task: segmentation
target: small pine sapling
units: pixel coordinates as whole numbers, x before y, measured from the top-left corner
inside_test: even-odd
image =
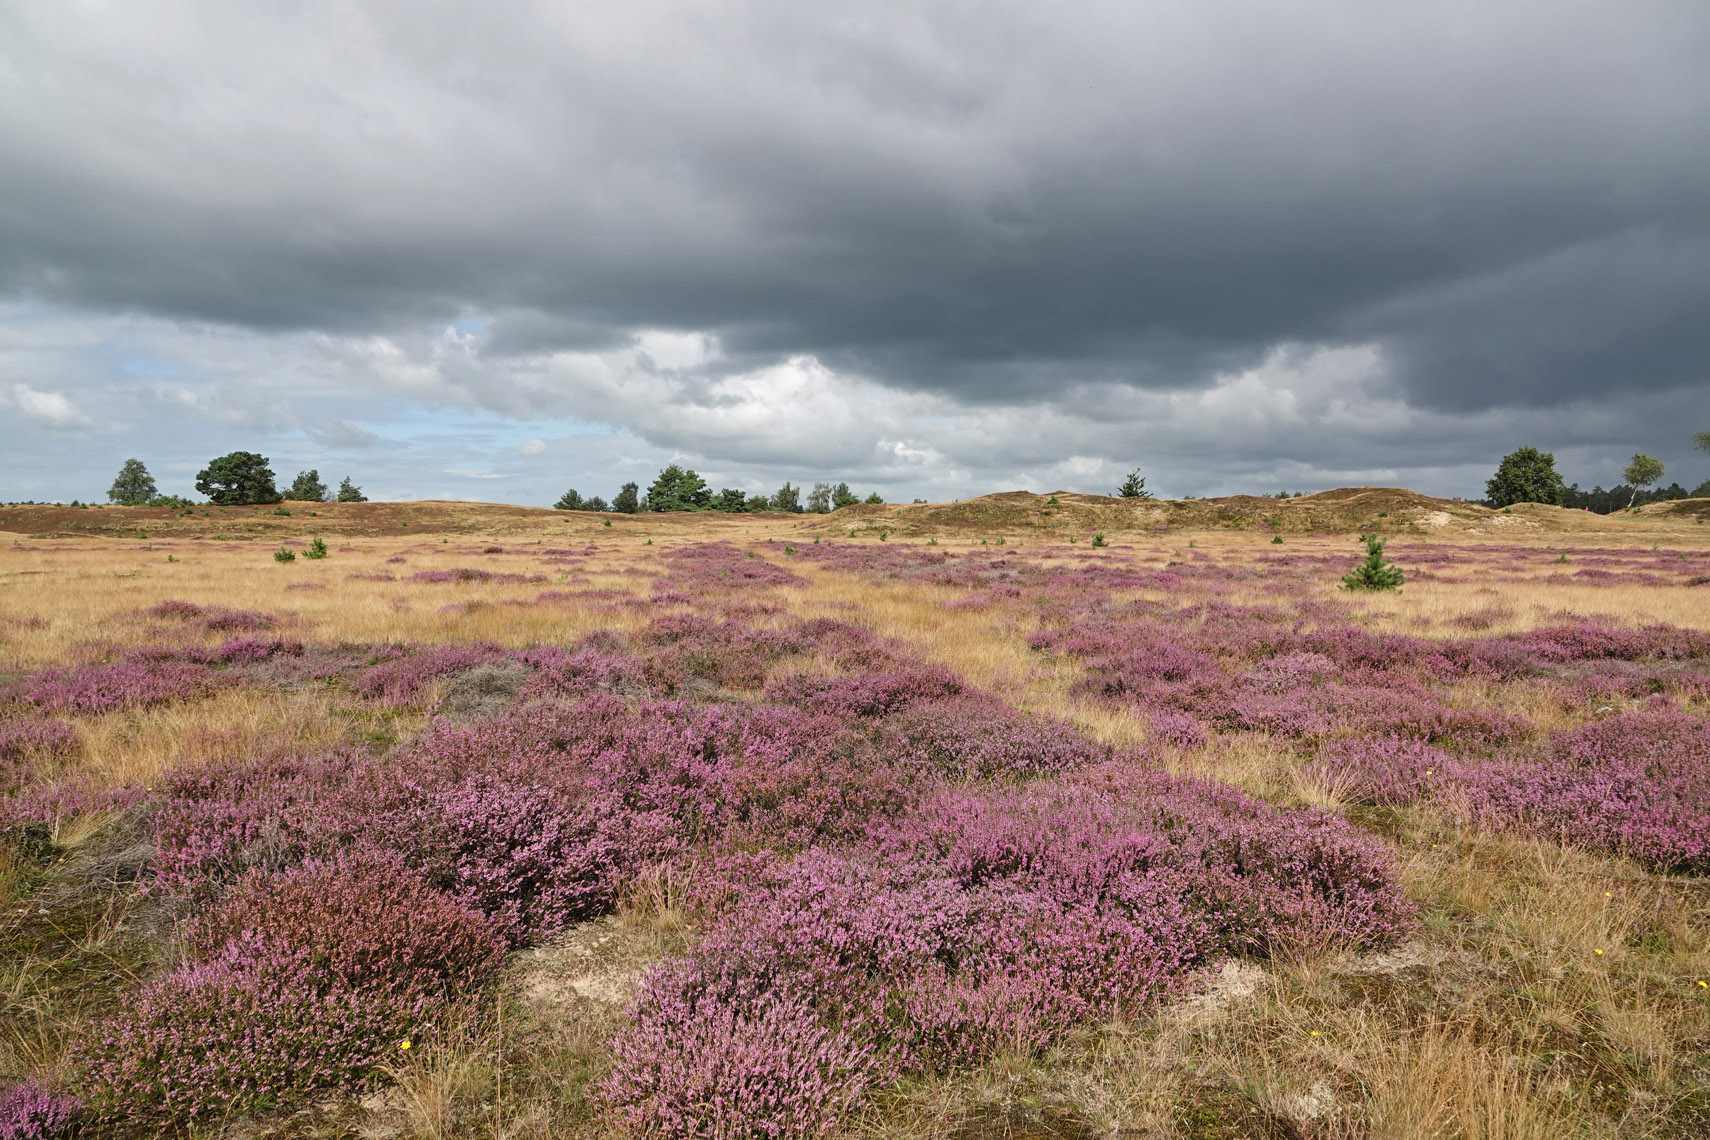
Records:
[[[314,560],[323,559],[328,556],[328,549],[323,539],[316,537],[311,542],[305,553],[305,558]]]
[[[1366,558],[1363,564],[1342,578],[1343,585],[1346,589],[1379,591],[1399,588],[1403,582],[1403,573],[1398,566],[1384,560],[1385,541],[1379,536],[1366,537]]]

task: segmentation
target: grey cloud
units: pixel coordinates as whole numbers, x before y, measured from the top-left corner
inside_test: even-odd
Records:
[[[1665,451],[1710,385],[1710,147],[1710,12],[1697,0],[1460,0],[1411,7],[1325,0],[1279,8],[1230,0],[1132,5],[873,1],[835,12],[779,0],[642,0],[621,6],[494,0],[475,21],[458,5],[191,3],[167,21],[141,3],[93,16],[75,5],[25,0],[0,16],[0,292],[65,311],[237,328],[293,357],[283,366],[263,346],[222,362],[193,398],[208,419],[353,447],[375,442],[335,389],[432,406],[479,407],[516,419],[582,416],[757,474],[814,458],[890,471],[875,442],[911,440],[962,472],[1036,471],[1065,455],[1117,456],[1145,445],[1201,472],[1433,470],[1514,434],[1578,446],[1590,424],[1633,446]],[[1285,346],[1373,349],[1381,363],[1335,388],[1363,425],[1320,408],[1265,430],[1235,401],[1173,419],[1154,395],[1205,392],[1266,364]],[[859,406],[778,420],[752,414],[751,401],[785,399],[720,385],[810,355],[871,403],[895,394],[885,431],[861,429]],[[644,366],[602,383],[564,374],[560,354],[619,355],[641,329],[695,330],[716,338],[722,355],[659,386]]]

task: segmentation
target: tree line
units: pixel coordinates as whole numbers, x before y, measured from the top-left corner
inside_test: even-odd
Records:
[[[776,511],[795,513],[824,513],[857,503],[882,504],[885,499],[876,491],[861,499],[846,483],[816,483],[804,498],[800,488],[787,481],[773,495],[750,494],[731,487],[715,492],[696,471],[672,464],[663,469],[644,494],[635,482],[625,483],[609,503],[599,496],[583,497],[576,489],[567,490],[554,505],[556,509],[625,513],[681,511],[711,511],[733,513]]]
[[[1653,502],[1710,497],[1710,479],[1689,490],[1677,481],[1665,487],[1658,486],[1666,471],[1665,463],[1645,453],[1636,453],[1621,473],[1624,482],[1606,490],[1600,485],[1586,492],[1576,483],[1568,486],[1556,468],[1553,454],[1530,446],[1520,448],[1504,457],[1486,487],[1485,505],[1500,509],[1520,502],[1532,502],[1608,514]],[[1710,431],[1695,433],[1694,445],[1710,452]]]
[[[195,489],[215,505],[252,505],[275,504],[285,501],[328,502],[367,502],[361,488],[346,475],[335,493],[321,480],[317,468],[299,472],[288,488],[279,491],[268,457],[245,451],[237,451],[213,459],[197,475]],[[160,494],[154,478],[139,458],[126,459],[108,492],[108,501],[123,506],[189,506],[191,501],[180,496]]]

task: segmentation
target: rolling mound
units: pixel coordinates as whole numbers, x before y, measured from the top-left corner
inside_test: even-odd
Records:
[[[891,533],[904,537],[951,533],[1032,534],[1042,539],[1155,531],[1214,530],[1296,534],[1490,535],[1512,537],[1596,533],[1637,537],[1710,522],[1710,498],[1651,504],[1636,512],[1604,516],[1538,504],[1518,504],[1505,512],[1458,500],[1440,499],[1399,488],[1339,488],[1291,499],[1241,495],[1209,499],[1139,500],[1075,493],[1001,492],[949,503],[852,505],[823,516],[771,512],[735,515],[707,512],[625,515],[496,504],[429,500],[416,502],[308,503],[235,507],[199,506],[193,508],[41,505],[0,506],[0,532],[41,537],[190,538],[272,541],[308,537],[407,536],[414,533],[547,536],[616,537],[625,528],[645,527],[648,534],[731,530],[771,522],[822,532]]]
[[[1505,534],[1516,538],[1526,534],[1602,532],[1644,533],[1666,524],[1710,519],[1710,499],[1651,505],[1638,513],[1608,516],[1538,504],[1518,504],[1504,512],[1460,500],[1441,499],[1400,488],[1350,487],[1288,499],[1241,495],[1210,499],[1140,500],[1065,492],[1039,494],[1023,491],[1003,492],[946,504],[851,505],[811,524],[830,529],[841,526],[861,533],[884,530],[904,536],[960,531],[1034,532],[1041,537],[1160,530],[1248,530],[1266,533]]]

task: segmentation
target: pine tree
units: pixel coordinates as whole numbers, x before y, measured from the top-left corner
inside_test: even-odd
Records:
[[[243,505],[279,503],[283,497],[274,486],[274,476],[267,457],[254,453],[237,451],[215,459],[197,475],[196,489],[217,505]]]
[[[1117,495],[1123,498],[1146,499],[1152,498],[1152,494],[1145,489],[1145,479],[1140,473],[1140,469],[1135,469],[1125,479],[1118,489]]]
[[[337,495],[337,502],[364,502],[369,501],[360,488],[352,482],[351,478],[347,476],[341,482]]]
[[[123,464],[108,493],[108,500],[119,505],[142,505],[158,495],[156,483],[140,459],[128,458]]]
[[[1364,563],[1342,578],[1344,589],[1380,591],[1399,588],[1403,583],[1403,572],[1392,563],[1384,561],[1385,542],[1381,537],[1371,536],[1366,539],[1366,559]]]
[[[291,486],[284,494],[284,499],[292,501],[321,502],[329,499],[328,488],[320,480],[316,468],[297,474]]]

